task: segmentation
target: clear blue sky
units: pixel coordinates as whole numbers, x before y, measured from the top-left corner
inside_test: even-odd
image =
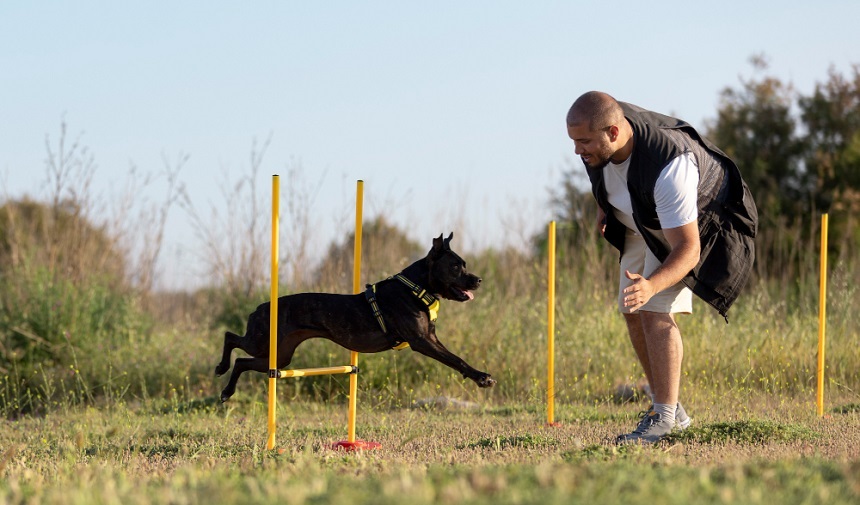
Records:
[[[221,200],[224,172],[238,176],[248,171],[252,142],[272,139],[262,164],[259,185],[267,187],[271,176],[299,163],[308,186],[319,186],[311,207],[317,248],[344,236],[357,178],[365,180],[366,214],[383,213],[428,247],[432,236],[455,230],[455,244],[466,250],[514,244],[549,221],[548,192],[574,157],[564,126],[565,111],[580,93],[594,88],[651,109],[677,115],[700,127],[715,115],[720,90],[753,75],[749,57],[764,53],[770,64],[768,72],[807,93],[826,78],[829,66],[846,75],[860,59],[860,1],[710,2],[570,1],[382,2],[244,2],[196,1],[169,2],[13,1],[0,2],[0,197],[44,196],[46,134],[56,140],[61,119],[67,122],[70,135],[89,148],[97,163],[94,185],[109,196],[133,164],[141,171],[158,173],[167,159],[190,155],[180,175],[199,211]],[[183,210],[172,210],[162,268],[173,284],[185,283],[183,262],[193,257],[194,233]]]

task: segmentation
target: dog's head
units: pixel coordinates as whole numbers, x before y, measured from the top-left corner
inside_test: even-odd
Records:
[[[442,298],[463,302],[471,300],[475,297],[472,292],[480,286],[481,278],[467,271],[465,261],[450,248],[450,242],[453,237],[452,232],[448,238],[443,239],[443,234],[433,240],[433,246],[427,257],[429,266],[429,283],[428,290]]]

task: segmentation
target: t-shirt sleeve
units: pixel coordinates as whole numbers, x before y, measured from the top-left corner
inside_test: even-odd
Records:
[[[697,190],[699,178],[699,172],[695,159],[691,153],[685,153],[672,160],[665,166],[656,182],[654,193],[657,213],[662,229],[676,228],[690,223],[696,220],[698,216],[697,201]]]

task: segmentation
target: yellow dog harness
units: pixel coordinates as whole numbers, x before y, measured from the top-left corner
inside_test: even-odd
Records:
[[[434,296],[401,274],[398,274],[393,277],[409,287],[412,292],[427,308],[431,322],[435,322],[437,318],[440,305],[440,301]],[[365,296],[372,309],[373,314],[384,333],[388,332],[380,309],[376,297],[376,284],[366,284]],[[392,348],[396,350],[401,350],[409,347],[409,343],[395,338],[396,345]]]

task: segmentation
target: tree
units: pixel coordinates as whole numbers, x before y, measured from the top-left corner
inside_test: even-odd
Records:
[[[848,78],[844,77],[831,68],[826,82],[816,84],[814,93],[808,97],[801,97],[798,102],[802,120],[806,129],[804,159],[815,196],[814,200],[817,210],[832,213],[831,235],[834,243],[846,253],[849,246],[860,244],[860,236],[855,228],[855,217],[860,210],[860,65],[853,65],[853,75]]]
[[[721,91],[716,121],[707,123],[706,134],[736,162],[749,186],[758,207],[763,227],[785,219],[789,222],[809,209],[807,183],[800,157],[803,147],[802,141],[797,137],[797,122],[791,113],[794,96],[793,87],[775,78],[766,76],[759,79],[741,80],[741,89],[725,88]],[[768,67],[763,56],[756,56],[750,60],[756,71],[764,71]]]
[[[67,363],[71,358],[67,347],[83,348],[95,342],[107,344],[129,330],[130,298],[125,276],[126,257],[109,233],[86,220],[75,203],[67,201],[49,205],[26,200],[6,202],[0,209],[0,373],[7,373],[16,365],[28,367],[40,364],[46,368]]]
[[[373,282],[395,274],[425,254],[431,247],[429,240],[425,247],[408,238],[403,231],[392,225],[390,225],[382,215],[363,225],[361,276],[362,282]],[[343,243],[334,243],[330,244],[327,254],[316,271],[315,282],[320,289],[351,292],[352,287],[355,234],[353,231]]]
[[[26,199],[8,202],[0,208],[0,274],[8,276],[16,272],[41,267],[57,276],[77,283],[95,275],[119,284],[124,282],[127,266],[124,253],[115,240],[104,228],[93,225],[83,216],[78,204],[72,201],[62,201],[50,206]]]
[[[860,186],[860,65],[854,65],[852,78],[847,79],[831,68],[828,81],[822,83],[818,83],[812,96],[800,98],[798,102],[806,132],[805,161],[809,169],[815,190],[818,195],[817,202],[819,209],[826,210],[836,201],[845,198],[856,199],[856,193]]]
[[[568,161],[568,169],[562,172],[563,179],[560,188],[550,188],[550,197],[554,218],[557,222],[557,230],[560,258],[568,257],[587,265],[597,255],[602,255],[608,245],[599,237],[597,221],[597,204],[591,192],[588,177],[582,164]],[[546,232],[540,232],[533,240],[536,255],[544,258],[546,249]]]

